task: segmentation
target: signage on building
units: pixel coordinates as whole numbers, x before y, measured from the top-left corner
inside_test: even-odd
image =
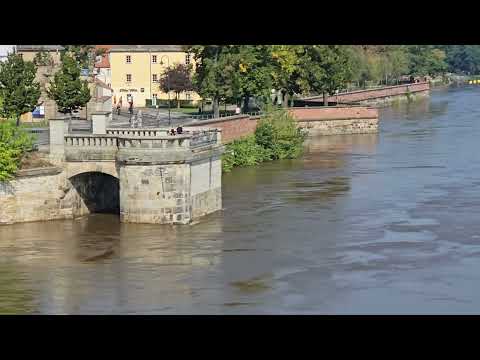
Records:
[[[136,89],[121,89],[118,91],[123,92],[138,92],[138,90]]]
[[[33,118],[43,118],[45,114],[44,107],[45,106],[37,106],[32,113]]]

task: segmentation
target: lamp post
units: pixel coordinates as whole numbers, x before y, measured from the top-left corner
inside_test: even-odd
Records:
[[[167,73],[167,79],[168,97],[168,112],[169,126],[171,125],[171,121],[170,106],[170,85],[169,76],[168,72]],[[160,60],[160,65],[164,66],[163,65],[163,59],[165,56],[167,60],[167,72],[168,70],[169,68],[169,58],[167,55],[163,55]]]

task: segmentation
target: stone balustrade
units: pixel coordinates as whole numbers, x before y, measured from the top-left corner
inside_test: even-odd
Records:
[[[86,134],[84,135],[70,134],[64,136],[65,144],[66,147],[108,147],[117,146],[117,137],[112,135],[98,135]]]
[[[160,151],[167,153],[189,151],[206,146],[215,145],[219,142],[220,135],[217,138],[217,130],[213,129],[188,131],[180,135],[167,135],[167,129],[108,129],[106,135],[98,134],[68,134],[64,136],[65,158],[68,161],[80,161],[84,160],[91,161],[98,161],[115,160],[118,152],[140,151],[143,153],[144,150],[157,152]]]
[[[118,141],[116,136],[108,135],[95,135],[89,134],[83,135],[69,134],[64,136],[65,158],[68,161],[114,161],[118,148]]]
[[[143,128],[145,129],[139,128],[107,128],[106,133],[110,135],[134,136],[165,136],[170,129],[164,128]]]
[[[154,136],[156,137],[148,136],[118,136],[118,149],[126,149],[131,148],[152,150],[165,149],[171,150],[176,149],[186,149],[190,148],[190,143],[191,135],[178,135],[174,136]]]

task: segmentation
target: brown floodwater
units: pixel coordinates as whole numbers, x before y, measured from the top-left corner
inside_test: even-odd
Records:
[[[323,137],[309,140],[306,153],[301,159],[268,163],[258,167],[238,169],[223,176],[223,210],[186,226],[120,224],[117,215],[95,214],[80,219],[0,226],[0,314],[408,314],[443,314],[480,313],[480,245],[480,163],[477,158],[480,133],[480,88],[466,87],[433,91],[430,98],[413,103],[381,109],[380,134]]]

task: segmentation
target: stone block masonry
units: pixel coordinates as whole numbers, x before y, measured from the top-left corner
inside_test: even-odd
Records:
[[[0,182],[0,224],[8,224],[20,222],[27,222],[45,220],[68,219],[88,213],[88,211],[81,196],[77,190],[67,178],[65,171],[53,168],[31,176],[22,176],[8,182]]]
[[[362,106],[337,106],[325,107],[321,106],[319,107],[307,107],[289,108],[288,110],[298,122],[300,126],[308,131],[309,136],[326,135],[371,133],[378,132],[378,109]],[[206,128],[210,127],[221,129],[222,135],[222,143],[225,144],[254,133],[257,123],[262,118],[258,116],[253,117],[246,115],[239,115],[204,121],[193,122],[185,125],[185,129]]]
[[[33,221],[76,218],[94,212],[119,213],[121,222],[163,224],[187,224],[197,218],[221,209],[221,158],[224,148],[220,143],[221,137],[216,130],[207,130],[185,131],[184,135],[166,136],[166,129],[128,129],[128,135],[123,130],[94,127],[101,134],[74,135],[65,133],[64,121],[52,120],[50,129],[52,137],[50,158],[55,160],[57,167],[24,171],[11,181],[0,183],[0,224]]]
[[[299,126],[307,130],[309,136],[348,134],[374,133],[378,132],[378,111],[377,109],[360,106],[355,106],[351,107],[321,107],[293,108],[288,111],[297,119]]]

